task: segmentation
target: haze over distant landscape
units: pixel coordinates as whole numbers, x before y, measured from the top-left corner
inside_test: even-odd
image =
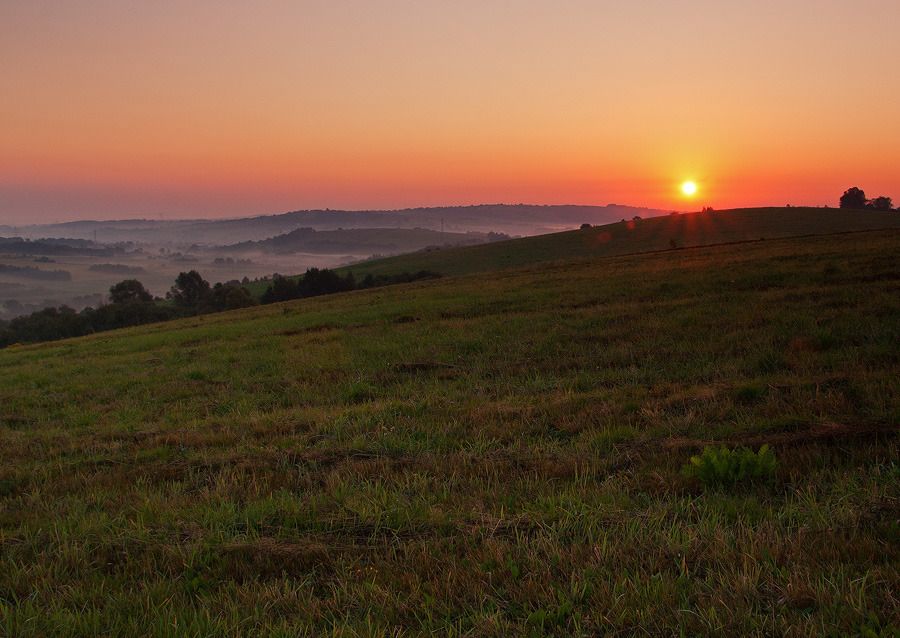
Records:
[[[0,225],[0,320],[62,305],[77,309],[105,304],[110,287],[125,278],[138,277],[154,295],[165,295],[179,271],[199,270],[214,283],[271,277],[275,273],[297,274],[311,267],[336,267],[379,256],[498,241],[512,236],[537,234],[577,228],[581,223],[602,224],[626,218],[660,215],[666,211],[622,206],[561,206],[483,205],[387,211],[304,211],[247,218],[168,220],[144,219],[97,221],[85,220],[54,224]]]

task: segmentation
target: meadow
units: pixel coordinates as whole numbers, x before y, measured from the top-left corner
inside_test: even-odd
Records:
[[[617,256],[573,254],[566,260],[290,302],[0,351],[0,634],[12,636],[331,636],[694,635],[895,636],[900,629],[900,467],[897,463],[900,414],[900,230],[884,230]],[[705,485],[682,472],[689,459],[710,445],[770,447],[778,463],[771,480],[720,487]],[[465,248],[446,274],[468,270],[479,248]]]

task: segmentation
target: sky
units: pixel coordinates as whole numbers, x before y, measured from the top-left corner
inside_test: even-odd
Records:
[[[258,0],[252,1],[0,0],[0,223],[44,223],[71,219],[225,217],[312,208],[362,209],[505,202],[598,204],[615,203],[685,210],[701,206],[835,205],[843,189],[857,184],[870,195],[900,196],[900,3],[896,0],[618,0]],[[685,179],[698,182],[698,195],[687,200],[678,187]]]

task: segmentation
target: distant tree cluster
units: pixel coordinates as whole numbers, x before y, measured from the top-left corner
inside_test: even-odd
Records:
[[[840,199],[840,208],[847,209],[889,211],[893,209],[893,205],[892,198],[885,196],[881,196],[871,199],[867,199],[865,192],[861,189],[857,187],[851,187],[843,193]]]
[[[291,278],[275,275],[259,302],[238,280],[212,285],[195,270],[180,273],[164,299],[154,298],[141,282],[135,279],[124,280],[112,286],[109,291],[109,303],[95,308],[89,307],[79,312],[67,306],[48,308],[7,321],[0,321],[0,348],[17,343],[29,343],[55,340],[86,335],[103,331],[190,316],[248,307],[260,303],[264,304],[439,277],[436,273],[425,271],[388,276],[384,275],[369,275],[357,282],[352,273],[342,276],[332,270],[311,268],[302,276]]]
[[[351,272],[345,278],[330,269],[309,268],[305,274],[297,278],[288,278],[277,275],[273,278],[273,282],[261,297],[261,302],[265,304],[352,290],[356,287],[354,278]]]
[[[94,309],[90,307],[78,312],[67,306],[46,308],[28,315],[15,318],[7,322],[0,322],[0,348],[16,343],[26,343],[57,340],[130,326],[173,319],[180,315],[172,308],[151,302],[110,303]]]
[[[109,297],[111,303],[116,304],[141,303],[153,301],[153,297],[145,288],[141,282],[133,280],[125,280],[111,287]]]
[[[213,261],[214,265],[252,265],[254,262],[250,259],[244,259],[240,258],[236,259],[231,257],[216,257]]]
[[[236,281],[212,286],[195,271],[180,274],[168,295],[172,303],[153,298],[140,281],[133,279],[121,281],[109,289],[109,303],[96,308],[88,307],[79,312],[67,306],[47,308],[0,324],[0,348],[16,343],[49,341],[85,335],[108,330],[168,320],[191,315],[245,307],[258,303],[248,291]]]

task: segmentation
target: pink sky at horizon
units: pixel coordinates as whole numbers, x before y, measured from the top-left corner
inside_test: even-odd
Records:
[[[720,208],[763,205],[835,205],[842,190],[853,185],[900,200],[900,52],[900,3],[884,0],[796,2],[712,0],[621,2],[577,0],[500,2],[266,0],[254,3],[66,1],[0,3],[0,58],[4,59],[0,106],[0,224],[45,223],[83,218],[235,217],[311,208],[371,209],[483,203],[619,204],[688,210],[707,204]],[[701,191],[693,202],[680,196],[678,185],[689,178],[698,182]]]

